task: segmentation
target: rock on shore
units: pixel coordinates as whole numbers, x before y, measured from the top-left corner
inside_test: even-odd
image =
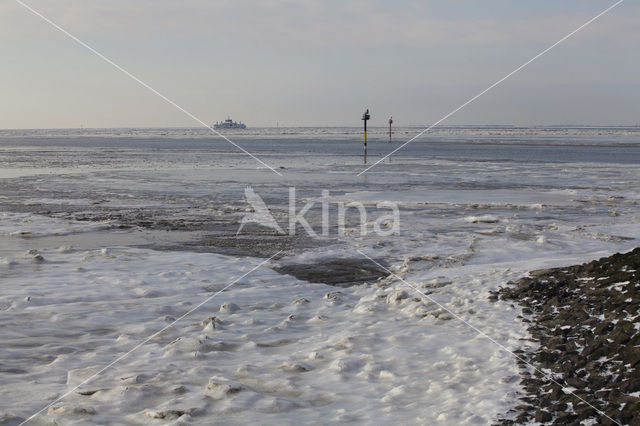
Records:
[[[494,294],[491,298],[516,301],[523,307],[524,321],[531,323],[530,334],[541,344],[534,353],[519,352],[523,388],[527,393],[513,412],[499,422],[505,424],[532,422],[554,424],[623,424],[640,425],[640,248],[624,254],[618,254],[582,265],[532,272],[529,277],[511,283]]]

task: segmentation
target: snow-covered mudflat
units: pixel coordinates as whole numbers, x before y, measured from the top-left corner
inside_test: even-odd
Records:
[[[283,173],[282,179],[221,145],[183,134],[179,144],[154,135],[141,141],[114,136],[73,136],[65,143],[63,134],[8,138],[0,146],[3,175],[0,202],[0,418],[18,423],[43,409],[33,424],[161,424],[362,422],[366,423],[489,424],[517,404],[521,389],[516,359],[497,343],[512,351],[531,344],[517,305],[489,300],[490,291],[535,269],[574,264],[639,245],[640,173],[627,128],[620,137],[633,155],[619,163],[602,157],[595,133],[568,131],[560,152],[576,154],[558,158],[547,132],[520,129],[523,148],[514,142],[492,145],[460,139],[496,136],[485,130],[465,133],[456,128],[438,148],[426,143],[413,148],[413,154],[391,159],[358,178],[362,160],[334,135],[311,134],[323,147],[289,137],[271,143],[247,134],[242,142]],[[299,209],[330,189],[330,202],[360,202],[373,212],[378,201],[393,201],[400,207],[401,233],[392,236],[360,235],[359,224],[349,220],[347,233],[314,240],[301,233],[284,245],[261,243],[267,237],[250,228],[236,239],[235,232],[248,207],[243,193],[247,184],[262,196],[276,219],[282,221],[287,212],[289,187],[296,187]],[[386,266],[394,274],[379,281],[345,287],[314,284],[275,272],[271,267],[295,264],[313,265],[332,259],[367,261],[361,252]],[[373,140],[373,160],[391,145]],[[319,225],[320,211],[314,207],[307,216],[313,227]],[[254,246],[251,256],[240,256],[240,240]],[[211,297],[209,301],[156,336],[158,332]],[[585,133],[589,143],[571,145]],[[614,151],[616,134],[606,133]],[[283,253],[261,265],[279,250]],[[159,149],[151,150],[156,137]]]
[[[438,421],[486,423],[492,414],[508,408],[517,382],[511,357],[439,308],[401,287],[385,289],[367,285],[345,289],[302,282],[261,267],[94,379],[48,409],[40,420],[110,423],[164,423],[184,411],[203,423],[214,420],[237,423],[355,420],[360,421]],[[40,252],[41,261],[28,254],[3,268],[27,270],[20,277],[20,285],[2,292],[3,349],[2,354],[4,412],[24,417],[82,381],[260,263],[260,259],[237,259],[215,254],[178,253],[122,248],[75,252],[63,249]],[[452,302],[456,311],[502,341],[517,345],[518,331],[514,308],[501,312],[471,300],[485,296],[480,282],[466,292],[440,290],[453,284],[444,278],[422,282],[421,291],[433,291]]]

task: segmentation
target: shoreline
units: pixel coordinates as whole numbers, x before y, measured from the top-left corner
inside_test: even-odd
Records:
[[[524,322],[532,324],[528,330],[540,346],[532,352],[518,351],[521,382],[525,392],[515,410],[508,412],[497,422],[505,425],[532,422],[547,424],[640,424],[640,283],[640,247],[626,253],[619,253],[584,264],[531,272],[530,276],[508,284],[492,294],[491,299],[517,302],[522,308]]]

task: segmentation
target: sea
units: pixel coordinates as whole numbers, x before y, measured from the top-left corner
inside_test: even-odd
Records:
[[[454,126],[435,128],[403,146],[423,130],[419,127],[371,128],[365,158],[361,128],[256,128],[223,133],[231,142],[203,128],[0,130],[0,423],[7,424],[284,424],[351,423],[448,424],[488,424],[510,416],[524,393],[516,353],[537,347],[527,330],[527,316],[512,302],[491,300],[491,292],[533,271],[581,263],[640,246],[640,127],[548,126]]]

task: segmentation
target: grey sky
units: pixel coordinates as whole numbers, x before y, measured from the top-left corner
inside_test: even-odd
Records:
[[[26,0],[26,2],[208,123],[231,116],[254,126],[287,125],[325,126],[359,124],[359,117],[366,106],[372,111],[372,125],[382,125],[391,114],[398,125],[430,124],[614,2],[594,0],[377,1],[241,0],[228,1],[106,0]],[[197,124],[11,0],[0,2],[0,30],[2,95],[0,99],[0,128],[171,126],[193,126]],[[443,124],[639,124],[640,6],[637,1],[630,0]]]

